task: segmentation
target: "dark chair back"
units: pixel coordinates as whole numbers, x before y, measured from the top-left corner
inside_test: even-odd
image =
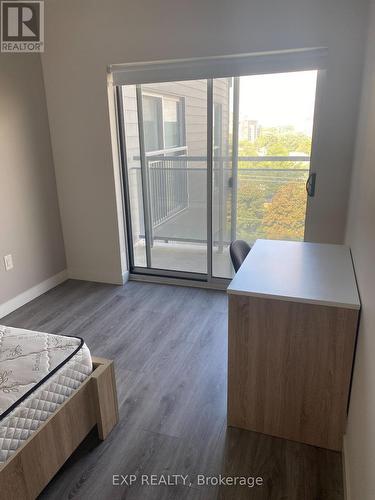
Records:
[[[242,240],[236,240],[231,243],[230,248],[230,254],[233,266],[236,273],[243,262],[251,249],[250,245],[246,242]]]

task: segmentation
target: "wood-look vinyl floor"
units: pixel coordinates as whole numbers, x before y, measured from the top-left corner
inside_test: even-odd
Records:
[[[226,427],[227,323],[227,301],[225,293],[199,289],[130,282],[122,287],[70,280],[2,319],[2,324],[54,333],[76,334],[83,337],[93,354],[115,360],[120,413],[120,422],[107,439],[100,444],[95,432],[91,433],[43,492],[42,499],[176,499],[333,500],[343,500],[341,454],[251,432]],[[142,474],[180,474],[189,476],[189,486],[142,486],[139,480],[132,486],[116,486],[112,484],[114,474],[124,475],[135,474],[140,478]],[[197,473],[209,476],[261,476],[264,485],[252,488],[245,486],[198,486]]]

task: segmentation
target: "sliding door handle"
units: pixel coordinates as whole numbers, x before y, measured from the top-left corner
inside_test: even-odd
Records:
[[[306,189],[308,196],[313,197],[315,194],[316,175],[316,174],[317,173],[310,173],[310,174],[306,182]]]

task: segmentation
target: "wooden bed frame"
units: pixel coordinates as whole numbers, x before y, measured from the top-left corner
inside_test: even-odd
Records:
[[[105,359],[93,357],[93,372],[80,386],[30,437],[4,464],[0,465],[0,487],[1,497],[10,500],[34,500],[58,471],[91,430],[97,425],[99,439],[104,440],[119,420],[115,378],[113,362]]]

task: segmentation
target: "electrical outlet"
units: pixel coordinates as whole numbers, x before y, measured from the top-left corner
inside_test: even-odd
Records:
[[[5,270],[8,271],[12,270],[14,266],[13,261],[12,255],[10,254],[5,256],[4,257],[4,262]]]

